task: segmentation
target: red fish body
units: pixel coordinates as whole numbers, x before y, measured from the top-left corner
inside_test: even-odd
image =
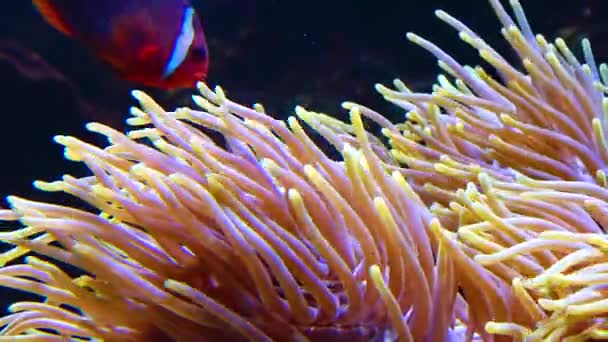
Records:
[[[149,86],[164,88],[173,88],[190,87],[206,77],[209,59],[206,42],[201,23],[193,8],[188,0],[104,0],[100,1],[82,0],[33,0],[34,4],[47,22],[63,33],[81,42],[119,73],[123,78]]]

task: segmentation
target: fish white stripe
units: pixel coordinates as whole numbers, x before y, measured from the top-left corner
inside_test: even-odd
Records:
[[[172,54],[166,66],[163,74],[163,78],[167,78],[172,75],[179,66],[183,63],[194,40],[195,31],[193,22],[195,13],[194,9],[189,5],[185,10],[180,33],[176,39]]]

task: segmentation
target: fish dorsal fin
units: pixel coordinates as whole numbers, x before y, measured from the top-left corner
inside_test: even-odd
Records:
[[[56,8],[51,0],[33,0],[33,4],[45,20],[52,26],[61,32],[69,36],[73,36],[73,32],[66,24],[61,18]]]

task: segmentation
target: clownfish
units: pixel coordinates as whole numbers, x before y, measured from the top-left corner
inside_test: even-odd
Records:
[[[62,33],[79,41],[118,73],[120,77],[143,85],[167,89],[191,87],[206,77],[209,63],[207,45],[201,22],[189,0],[104,0],[100,1],[84,0],[33,0],[33,4],[48,23]]]

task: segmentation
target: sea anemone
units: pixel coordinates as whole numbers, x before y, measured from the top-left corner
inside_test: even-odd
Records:
[[[407,37],[436,56],[443,71],[431,94],[411,92],[401,81],[394,81],[394,90],[380,85],[376,88],[389,101],[405,109],[407,119],[405,123],[394,125],[369,109],[358,108],[382,127],[391,149],[383,152],[405,167],[385,166],[401,173],[443,226],[433,229],[453,260],[456,278],[467,304],[471,320],[466,325],[476,331],[538,341],[566,339],[576,341],[607,336],[608,292],[606,288],[606,236],[608,205],[607,178],[608,148],[603,127],[607,126],[608,101],[605,97],[608,68],[604,65],[596,66],[589,42],[583,40],[584,64],[578,60],[560,38],[551,44],[541,35],[534,35],[518,1],[511,1],[517,25],[497,0],[491,2],[503,26],[502,34],[522,61],[523,70],[514,67],[470,29],[443,11],[435,12],[439,18],[457,30],[461,39],[477,50],[482,58],[493,69],[463,66],[438,47],[414,34]],[[330,125],[333,129],[332,135],[352,132],[351,125]],[[321,114],[309,113],[318,122],[332,122],[330,118]],[[347,108],[359,106],[348,103]]]
[[[200,109],[181,108],[168,113],[142,92],[133,92],[142,109],[133,109],[129,123],[135,128],[126,135],[102,124],[89,124],[87,128],[108,138],[109,145],[102,149],[68,136],[55,137],[69,159],[85,163],[93,175],[81,179],[65,175],[61,181],[34,183],[39,189],[69,193],[97,209],[89,211],[9,196],[10,210],[0,211],[0,220],[20,222],[21,228],[0,234],[0,240],[15,246],[0,256],[0,284],[44,297],[44,302],[15,302],[0,322],[1,334],[24,340],[218,340],[387,340],[414,341],[477,340],[498,341],[515,339],[576,341],[607,337],[608,291],[606,287],[608,204],[606,169],[608,149],[604,136],[608,103],[604,96],[608,67],[596,66],[588,41],[583,41],[584,63],[579,62],[560,39],[553,43],[533,34],[518,1],[511,0],[517,24],[497,0],[489,0],[503,26],[502,33],[522,61],[523,69],[513,66],[462,23],[440,10],[436,15],[457,30],[461,39],[476,49],[492,70],[463,66],[433,44],[411,33],[407,38],[435,54],[443,71],[431,94],[411,92],[401,81],[394,81],[394,89],[376,87],[387,100],[406,110],[406,122],[394,124],[370,108],[350,102],[343,104],[350,113],[350,123],[301,108],[285,122],[271,118],[259,104],[250,109],[229,100],[219,87],[214,92],[202,83],[194,100]],[[327,141],[323,148],[312,142],[302,121]],[[381,139],[364,130],[364,119],[382,127]],[[75,277],[56,263],[72,265],[80,271]]]
[[[367,143],[360,116],[353,114],[361,148],[343,146],[341,163],[330,159],[313,144],[295,118],[285,123],[227,100],[220,90],[214,93],[202,86],[203,97],[194,98],[205,111],[181,109],[169,114],[141,92],[134,92],[144,110],[133,110],[132,125],[155,125],[130,132],[128,136],[99,124],[89,124],[87,129],[106,135],[111,145],[103,150],[70,137],[56,137],[69,159],[85,162],[94,176],[77,179],[69,176],[52,183],[36,182],[38,189],[68,192],[100,210],[99,215],[70,208],[11,197],[12,210],[1,214],[5,219],[18,218],[25,228],[1,235],[3,240],[20,246],[3,257],[3,263],[29,250],[77,267],[86,273],[73,280],[52,264],[30,256],[26,263],[1,268],[0,284],[46,296],[45,303],[15,303],[5,320],[5,334],[40,333],[49,329],[62,336],[78,336],[109,340],[149,340],[162,335],[172,340],[213,340],[218,338],[264,340],[320,340],[335,336],[366,339],[394,333],[402,339],[418,340],[434,330],[440,335],[447,333],[456,286],[445,252],[435,256],[426,226],[431,214],[399,173],[389,174]],[[222,146],[193,125],[222,133]]]

